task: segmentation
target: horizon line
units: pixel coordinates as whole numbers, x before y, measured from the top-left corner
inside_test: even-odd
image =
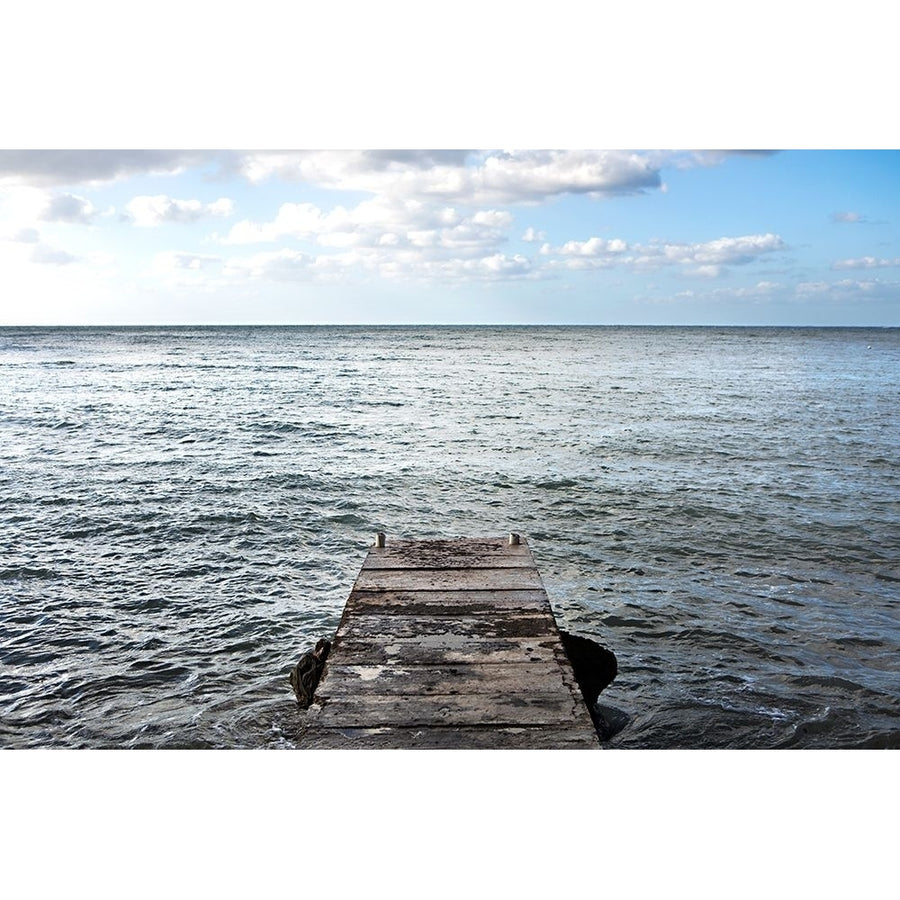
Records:
[[[0,329],[29,328],[114,328],[119,329],[186,328],[790,328],[849,329],[900,328],[900,324],[859,324],[718,323],[587,323],[581,322],[547,323],[474,322],[466,323],[441,322],[327,323],[259,323],[227,323],[196,322],[188,323],[22,323],[16,324],[0,323]]]

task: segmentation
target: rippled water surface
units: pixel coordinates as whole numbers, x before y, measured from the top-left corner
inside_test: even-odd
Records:
[[[526,534],[560,623],[615,650],[620,674],[600,701],[623,726],[609,747],[900,747],[900,330],[659,328],[410,328],[0,329],[0,747],[290,747],[300,715],[286,677],[300,653],[333,630],[374,531],[397,537]]]

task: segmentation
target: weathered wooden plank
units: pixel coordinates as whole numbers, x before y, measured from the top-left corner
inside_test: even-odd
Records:
[[[449,540],[401,541],[395,540],[388,541],[384,547],[372,547],[363,564],[363,568],[382,569],[444,569],[467,568],[504,568],[508,566],[534,566],[527,544],[510,545],[503,538],[458,538]]]
[[[531,663],[492,663],[453,663],[445,666],[415,666],[411,664],[374,665],[328,664],[327,677],[317,693],[317,697],[326,700],[331,697],[343,695],[357,697],[376,695],[465,694],[506,692],[524,694],[538,690],[549,691],[565,689],[566,685],[563,668]]]
[[[392,541],[383,548],[372,548],[363,565],[363,569],[405,569],[428,568],[436,569],[530,567],[534,565],[528,547],[522,544],[511,546],[502,540],[473,540]]]
[[[301,733],[298,744],[305,749],[555,749],[597,749],[599,745],[593,728],[569,725],[565,728],[536,726],[512,727],[438,727],[316,728]]]
[[[307,713],[308,720],[324,727],[428,726],[435,724],[458,726],[493,725],[500,727],[523,725],[555,726],[563,729],[574,720],[576,699],[561,690],[545,693],[511,694],[502,692],[456,695],[375,696],[355,697],[342,695],[334,696],[310,707]]]
[[[307,711],[302,728],[301,747],[600,747],[564,649],[541,579],[526,543],[510,546],[505,539],[494,539],[408,542],[393,541],[371,549],[348,600],[313,704]]]
[[[536,611],[552,615],[548,598],[544,590],[446,590],[383,590],[376,591],[354,590],[351,594],[347,606],[360,611],[379,609],[384,612],[416,609],[416,614],[453,616],[470,612],[493,612],[502,616],[507,610]]]
[[[532,567],[515,567],[517,568],[467,569],[442,570],[432,569],[390,570],[362,569],[354,586],[354,591],[439,590],[444,591],[463,590],[542,590],[543,586],[537,570]]]
[[[451,634],[431,635],[399,638],[392,635],[359,638],[347,637],[339,632],[332,647],[331,655],[336,659],[353,664],[378,664],[402,661],[406,663],[422,665],[441,665],[446,663],[482,661],[488,663],[511,662],[544,662],[549,665],[556,663],[556,639],[475,638]]]
[[[520,554],[506,556],[482,554],[462,555],[452,557],[441,563],[433,557],[418,559],[410,559],[398,554],[393,557],[380,557],[370,556],[362,566],[368,570],[401,570],[432,569],[444,571],[460,568],[531,568],[531,563],[527,556]]]
[[[438,635],[452,635],[467,638],[551,638],[555,637],[554,626],[547,616],[536,613],[507,611],[506,615],[500,616],[482,612],[455,616],[427,614],[412,609],[409,614],[396,612],[387,614],[375,612],[355,606],[353,610],[355,615],[349,616],[342,629],[342,636],[346,638],[368,637],[375,640],[391,641],[398,638],[420,638]]]

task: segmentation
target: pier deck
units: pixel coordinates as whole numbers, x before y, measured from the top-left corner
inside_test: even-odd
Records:
[[[312,705],[304,714],[298,745],[303,748],[599,748],[599,742],[564,649],[549,601],[527,542],[511,545],[506,538],[394,541],[370,549],[350,595]]]

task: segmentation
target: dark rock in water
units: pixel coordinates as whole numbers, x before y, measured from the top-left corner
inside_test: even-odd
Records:
[[[290,681],[299,705],[305,709],[311,704],[325,664],[326,659],[331,647],[331,642],[322,638],[317,643],[315,649],[304,654],[290,673]]]
[[[613,652],[601,646],[593,640],[561,631],[560,633],[565,651],[572,665],[576,679],[586,702],[589,707],[594,705],[601,691],[613,681],[617,674],[617,661]]]
[[[609,707],[597,707],[597,700],[600,692],[612,682],[617,674],[617,661],[614,653],[590,639],[560,631],[564,648],[573,668],[574,674],[598,734],[602,740],[606,740],[624,727],[628,720],[624,713]],[[610,720],[601,710],[619,714]],[[621,721],[621,716],[625,716],[625,722]]]
[[[606,741],[623,730],[630,721],[628,714],[616,708],[598,704],[594,704],[589,710],[596,730],[601,741]]]

